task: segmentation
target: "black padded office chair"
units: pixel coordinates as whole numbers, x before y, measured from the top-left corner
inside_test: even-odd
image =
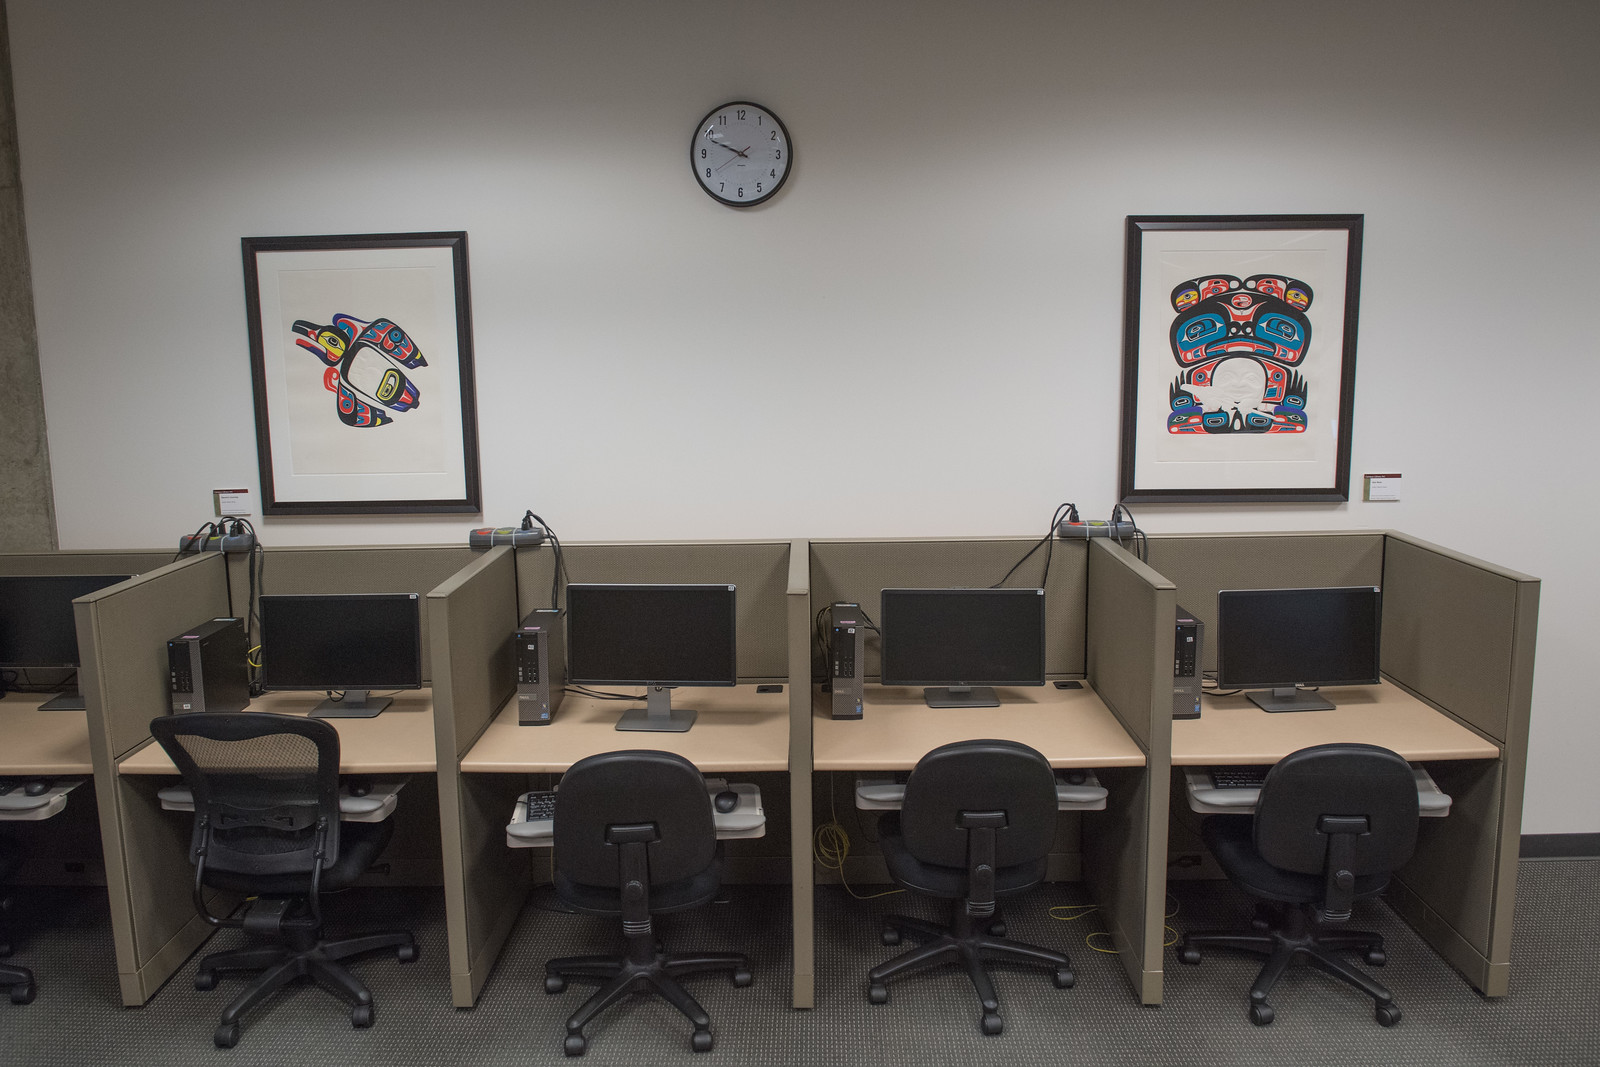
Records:
[[[962,962],[982,1004],[981,1031],[998,1035],[1003,1029],[996,992],[983,960],[996,959],[1041,964],[1052,969],[1055,986],[1069,988],[1075,981],[1067,954],[1005,938],[997,922],[996,899],[1026,890],[1043,880],[1055,831],[1057,807],[1055,777],[1045,757],[1026,745],[1006,740],[974,740],[945,745],[926,754],[909,774],[902,809],[880,819],[880,845],[892,879],[905,888],[955,901],[949,926],[898,915],[886,917],[881,941],[892,946],[907,935],[919,946],[873,969],[869,974],[868,999],[877,1005],[888,1002],[887,980],[941,963]]]
[[[36,991],[32,972],[27,968],[0,963],[0,988],[8,988],[10,1001],[15,1004],[26,1004],[33,1001]],[[18,843],[10,837],[0,836],[0,915],[10,909],[11,903],[3,888],[22,864],[22,850]],[[0,930],[0,958],[9,957],[13,949],[3,930]]]
[[[1341,743],[1316,746],[1294,752],[1269,769],[1254,815],[1213,815],[1202,824],[1202,838],[1231,881],[1261,900],[1251,930],[1198,932],[1184,935],[1178,950],[1182,963],[1199,964],[1203,947],[1236,949],[1268,957],[1249,993],[1249,1016],[1256,1025],[1270,1024],[1275,1012],[1266,999],[1290,964],[1300,959],[1360,989],[1374,1000],[1376,1021],[1390,1027],[1402,1017],[1389,991],[1338,955],[1343,952],[1361,952],[1373,967],[1385,962],[1382,937],[1378,933],[1329,929],[1329,925],[1348,921],[1353,901],[1382,892],[1393,872],[1413,855],[1418,827],[1417,785],[1408,762],[1390,750],[1365,744]]]
[[[231,1047],[238,1042],[242,1014],[294,979],[305,976],[351,1004],[350,1021],[356,1028],[373,1025],[372,994],[340,961],[370,951],[393,949],[402,963],[414,960],[418,951],[410,931],[393,931],[331,941],[322,940],[321,893],[349,886],[375,861],[393,833],[392,824],[339,821],[339,736],[327,722],[297,716],[253,714],[193,714],[156,718],[150,730],[172,759],[194,797],[195,815],[190,857],[196,868],[193,892],[196,909],[211,925],[241,927],[249,937],[272,943],[208,955],[201,960],[193,982],[198,990],[214,989],[221,971],[263,971],[224,1011],[214,1036],[217,1047]],[[204,888],[255,896],[241,916],[218,917],[206,907]]]
[[[598,978],[604,984],[567,1020],[566,1055],[582,1055],[588,1045],[582,1029],[594,1016],[632,991],[655,992],[683,1013],[694,1026],[691,1048],[698,1053],[713,1048],[709,1016],[677,979],[696,973],[730,971],[734,986],[751,984],[751,964],[745,955],[724,953],[666,954],[657,947],[651,916],[706,904],[720,887],[721,859],[713,822],[712,806],[701,774],[687,758],[661,751],[627,750],[594,755],[576,762],[562,778],[556,795],[554,825],[554,886],[561,899],[580,912],[621,916],[625,955],[556,958],[546,963],[546,992],[562,993],[569,978]]]

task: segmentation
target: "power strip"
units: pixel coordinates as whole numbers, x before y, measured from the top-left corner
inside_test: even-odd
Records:
[[[1120,539],[1133,537],[1137,529],[1134,523],[1127,521],[1112,522],[1095,520],[1080,522],[1062,520],[1057,527],[1057,537],[1064,539],[1084,539],[1096,537],[1108,537]]]

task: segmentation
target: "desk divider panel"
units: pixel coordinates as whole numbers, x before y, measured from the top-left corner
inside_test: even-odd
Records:
[[[813,611],[838,601],[858,603],[876,621],[882,588],[987,588],[996,584],[1040,539],[999,538],[962,540],[947,539],[811,541],[811,582]],[[1052,677],[1083,676],[1085,668],[1086,541],[1058,541],[1042,546],[1006,582],[1007,587],[1025,588],[1043,582],[1047,551],[1052,553],[1046,596],[1046,674]],[[864,673],[870,682],[881,677],[879,643],[870,635],[865,647]],[[822,672],[821,659],[815,658],[815,671]]]
[[[95,574],[145,574],[172,563],[176,552],[175,547],[172,551],[152,550],[117,551],[75,550],[35,553],[0,553],[0,574],[10,575]]]
[[[85,697],[122,1001],[132,1007],[143,1003],[212,931],[195,913],[189,890],[194,876],[187,857],[189,825],[160,810],[157,779],[118,775],[117,762],[150,739],[149,721],[168,712],[170,703],[165,640],[204,620],[229,614],[225,563],[220,555],[193,556],[81,599],[75,606],[81,658],[80,685]]]
[[[1397,873],[1390,901],[1446,958],[1489,996],[1507,992],[1540,582],[1536,579],[1396,533],[1389,533],[1385,549],[1382,665],[1390,679],[1502,746],[1499,761],[1440,761],[1429,764],[1430,772],[1453,800],[1450,818],[1428,821],[1412,863]]]
[[[1087,680],[1127,732],[1145,752],[1144,768],[1107,768],[1096,772],[1109,792],[1106,811],[1082,816],[1083,879],[1090,887],[1128,975],[1143,1004],[1159,1004],[1162,998],[1166,869],[1164,858],[1170,795],[1172,654],[1176,600],[1175,585],[1111,541],[1096,541],[1089,544],[1087,564]]]
[[[514,691],[513,634],[519,622],[513,549],[502,546],[490,550],[428,594],[436,740],[452,1001],[459,1008],[473,1005],[523,905],[533,880],[528,854],[506,848],[503,829],[517,796],[527,788],[526,775],[461,775],[458,764]]]
[[[815,1007],[814,879],[812,875],[813,804],[813,732],[811,698],[811,644],[810,555],[808,542],[798,539],[790,545],[785,603],[786,612],[788,684],[790,724],[789,767],[793,933],[793,974],[792,1007],[806,1009]]]
[[[729,542],[628,543],[586,543],[562,544],[569,580],[575,583],[642,583],[661,584],[730,583],[736,585],[736,627],[737,675],[740,682],[784,682],[788,676],[785,594],[791,542]],[[518,550],[517,569],[519,601],[525,612],[549,605],[555,553],[544,547]]]

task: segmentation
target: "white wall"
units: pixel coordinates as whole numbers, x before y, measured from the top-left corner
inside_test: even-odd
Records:
[[[1103,516],[1116,496],[1124,216],[1128,214],[1362,212],[1366,215],[1353,471],[1403,471],[1405,500],[1391,504],[1145,507],[1138,516],[1150,531],[1394,527],[1544,577],[1526,833],[1600,831],[1600,722],[1585,665],[1596,583],[1592,391],[1597,342],[1587,323],[1600,235],[1600,83],[1592,74],[1600,5],[1573,3],[965,3],[952,0],[496,3],[212,2],[127,4],[8,0],[29,239],[62,548],[167,544],[208,517],[212,487],[258,485],[238,238],[249,235],[468,230],[487,522],[509,522],[532,506],[569,539],[1040,532],[1061,499]],[[746,97],[775,109],[794,136],[797,166],[779,198],[748,212],[717,206],[694,185],[683,152],[697,118],[716,103]],[[461,519],[258,520],[266,544],[457,541],[470,523]]]

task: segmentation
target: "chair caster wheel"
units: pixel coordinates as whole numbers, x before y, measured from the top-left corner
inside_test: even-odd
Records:
[[[1368,950],[1365,955],[1365,959],[1368,965],[1376,967],[1383,966],[1386,962],[1386,952],[1381,948],[1374,948]]]
[[[747,970],[736,970],[732,976],[732,984],[736,987],[747,987],[752,984],[753,978],[752,973]]]
[[[1375,1010],[1375,1018],[1379,1025],[1390,1028],[1400,1021],[1402,1014],[1399,1008],[1391,1003],[1384,1005],[1378,1005]]]
[[[351,1009],[350,1016],[351,1025],[355,1028],[362,1029],[372,1027],[374,1020],[374,1010],[372,1004],[359,1004]]]
[[[1257,1026],[1265,1026],[1270,1024],[1275,1016],[1274,1008],[1263,1002],[1251,1003],[1249,1010],[1250,1021]]]
[[[981,1021],[981,1030],[985,1035],[994,1036],[1003,1032],[1003,1021],[998,1013],[989,1012],[984,1014]]]
[[[887,986],[881,983],[869,983],[868,996],[869,1003],[881,1005],[888,1002],[889,996]]]
[[[888,946],[894,946],[901,943],[902,937],[898,930],[891,928],[885,928],[880,935],[880,940],[883,945]]]
[[[562,976],[556,975],[547,975],[544,982],[544,987],[547,994],[558,994],[564,992],[566,988],[566,981]]]
[[[196,972],[193,982],[195,990],[207,991],[215,988],[218,983],[218,977],[216,971],[202,970]]]
[[[35,999],[36,991],[36,986],[32,981],[12,986],[9,993],[10,1002],[17,1005],[25,1005],[30,1003]]]
[[[236,1022],[219,1025],[214,1034],[214,1045],[219,1048],[231,1048],[237,1045],[240,1037],[240,1025]]]
[[[396,953],[398,961],[402,963],[410,963],[416,961],[419,955],[419,948],[414,942],[397,946]]]
[[[710,1052],[713,1047],[713,1037],[709,1030],[696,1030],[693,1034],[691,1041],[691,1047],[694,1052],[699,1053]]]
[[[1056,969],[1053,976],[1054,985],[1059,989],[1064,989],[1071,988],[1075,983],[1075,976],[1073,972],[1070,968],[1062,967]]]
[[[1201,962],[1202,956],[1200,949],[1194,946],[1188,945],[1184,945],[1179,948],[1178,955],[1181,962],[1190,965],[1197,965]]]
[[[994,921],[988,928],[988,932],[991,936],[1003,938],[1007,936],[1007,927],[1005,921]]]
[[[580,1033],[569,1033],[565,1040],[564,1051],[568,1057],[585,1055],[587,1042],[585,1037]]]

